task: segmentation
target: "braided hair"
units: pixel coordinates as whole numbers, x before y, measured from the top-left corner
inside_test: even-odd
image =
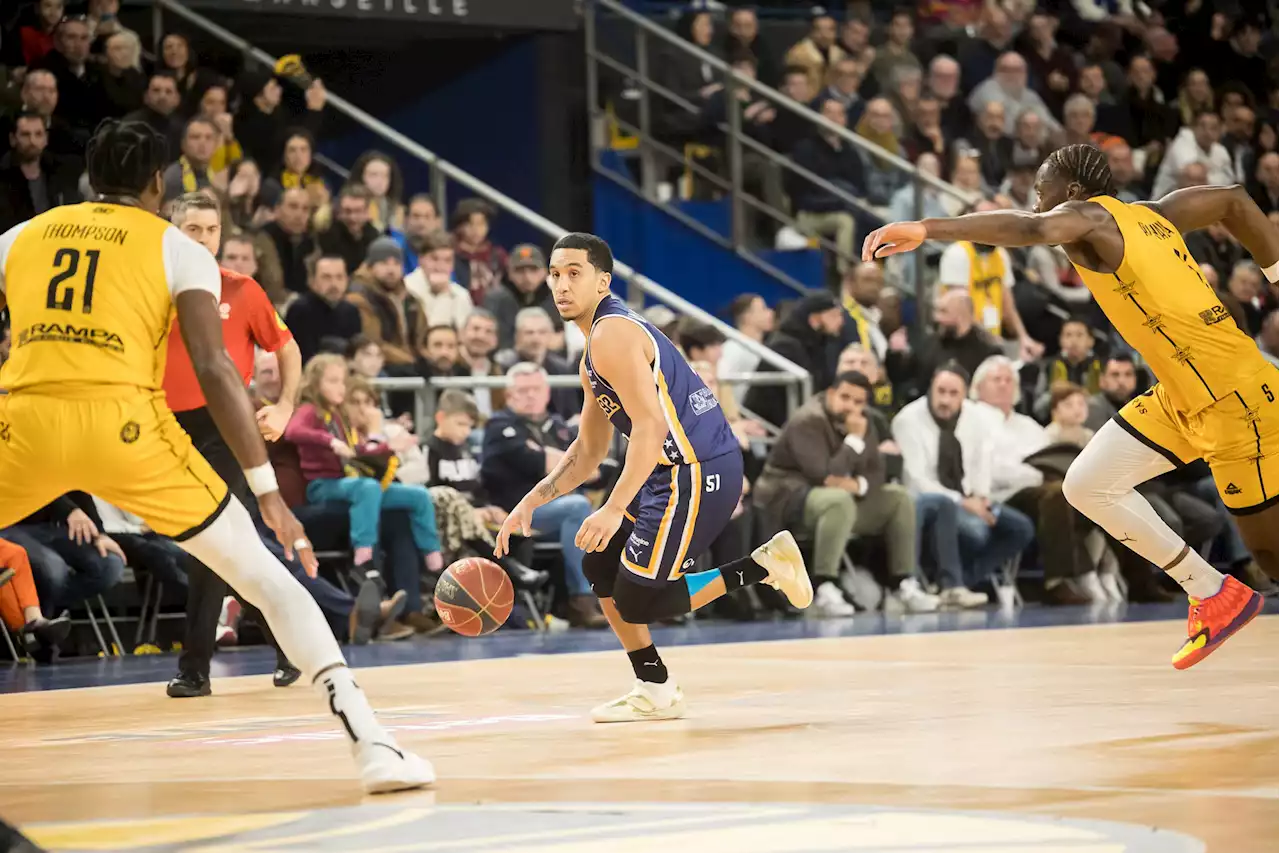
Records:
[[[103,121],[96,130],[86,149],[86,160],[89,182],[94,191],[103,195],[137,196],[146,190],[157,172],[162,171],[168,162],[168,145],[166,139],[146,123],[138,121],[125,122],[109,119]]]
[[[1054,173],[1080,185],[1085,197],[1100,195],[1114,195],[1115,189],[1110,167],[1105,154],[1095,146],[1086,144],[1072,144],[1060,148],[1051,153],[1045,162]]]

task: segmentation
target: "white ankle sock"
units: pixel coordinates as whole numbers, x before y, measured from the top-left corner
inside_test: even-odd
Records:
[[[677,686],[673,678],[669,677],[667,681],[662,683],[643,682],[647,692],[657,706],[662,707],[669,705],[674,699]]]
[[[316,688],[327,701],[331,712],[341,721],[348,736],[357,744],[376,741],[392,745],[396,742],[378,721],[365,695],[355,682],[352,672],[345,666],[338,666],[324,672],[315,682]]]
[[[1210,598],[1220,590],[1224,580],[1224,575],[1209,564],[1196,551],[1188,549],[1183,557],[1164,570],[1176,581],[1190,597],[1200,599]]]

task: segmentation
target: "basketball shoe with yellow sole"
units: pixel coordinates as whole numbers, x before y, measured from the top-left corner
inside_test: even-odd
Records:
[[[791,533],[785,530],[772,537],[769,541],[755,549],[751,555],[752,559],[769,573],[764,583],[782,592],[795,608],[804,609],[813,604],[814,590],[800,549]]]
[[[1171,659],[1175,669],[1186,669],[1201,661],[1261,612],[1265,598],[1231,576],[1226,576],[1218,593],[1203,599],[1190,598],[1187,628],[1188,638]]]
[[[591,711],[593,722],[607,723],[680,719],[686,715],[686,708],[683,692],[672,680],[658,685],[637,679],[631,691],[615,700],[598,706]]]

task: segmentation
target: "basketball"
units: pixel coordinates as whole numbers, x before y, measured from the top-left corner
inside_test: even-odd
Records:
[[[467,558],[453,563],[442,574],[435,588],[435,602],[437,611],[444,625],[461,635],[473,637],[491,633],[501,627],[510,615],[514,601],[514,590],[506,572],[494,562],[481,558]]]

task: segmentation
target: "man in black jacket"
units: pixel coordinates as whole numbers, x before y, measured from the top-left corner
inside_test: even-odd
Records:
[[[184,125],[178,111],[181,101],[176,79],[169,71],[157,71],[151,75],[143,100],[143,107],[125,115],[123,121],[138,121],[146,124],[166,139],[170,158],[176,159],[180,154]],[[237,127],[237,137],[242,133]]]
[[[57,79],[51,71],[40,69],[31,69],[26,75],[19,93],[19,102],[6,112],[0,137],[0,148],[7,152],[10,144],[8,135],[13,129],[18,116],[24,114],[36,114],[44,120],[48,139],[46,150],[73,166],[77,172],[83,169],[84,148],[88,140],[88,131],[74,127],[58,113],[59,93]]]
[[[830,351],[831,343],[841,332],[846,314],[833,294],[825,291],[808,294],[797,302],[775,332],[767,339],[766,344],[777,353],[793,362],[810,374],[814,391],[821,391],[829,387],[834,377],[834,366]],[[745,407],[779,427],[787,420],[786,393],[784,386],[770,386],[756,385],[749,390],[744,401]],[[767,365],[761,364],[761,370],[767,369]]]
[[[100,594],[119,583],[123,576],[125,557],[118,544],[102,531],[102,525],[92,498],[80,491],[64,495],[11,527],[1,531],[3,538],[24,548],[30,559],[38,593],[45,611],[54,613]]]
[[[83,16],[65,18],[55,29],[54,48],[32,67],[50,71],[58,81],[58,114],[71,125],[90,133],[103,114],[97,98],[99,72],[97,64],[89,62],[91,43],[89,24]]]
[[[918,360],[917,393],[922,393],[928,388],[937,369],[948,362],[956,362],[971,375],[986,358],[1003,352],[998,342],[988,333],[974,322],[972,298],[962,288],[944,288],[936,292],[934,304],[934,320],[937,334],[923,342]]]
[[[845,259],[854,255],[855,220],[847,202],[835,193],[800,176],[789,177],[789,188],[799,226],[803,231],[831,237],[841,254],[836,265],[843,272],[847,264]],[[865,194],[866,182],[862,158],[853,145],[834,132],[820,129],[798,143],[793,155],[795,163],[850,194],[859,197]],[[833,123],[843,126],[848,122],[845,106],[838,100],[829,97],[817,107],[822,115]]]
[[[493,502],[508,512],[560,462],[575,435],[562,418],[549,412],[551,391],[544,368],[522,361],[507,371],[510,385],[506,395],[507,408],[494,413],[485,428],[481,457],[481,481]],[[559,541],[564,559],[564,580],[569,596],[569,622],[578,627],[603,628],[607,623],[582,569],[584,553],[574,542],[579,529],[593,509],[584,494],[572,493],[560,496],[538,508],[531,519],[536,534]]]
[[[307,191],[300,187],[293,187],[282,192],[277,202],[273,219],[263,227],[263,231],[270,239],[278,257],[285,287],[294,293],[306,293],[308,288],[308,277],[307,260],[317,249],[316,241],[309,231],[312,208],[312,201]]]
[[[80,201],[78,186],[78,174],[62,162],[47,152],[47,132],[43,118],[35,113],[24,113],[18,117],[9,138],[11,151],[0,160],[0,233],[53,207]]]
[[[523,309],[516,315],[513,348],[499,351],[494,360],[502,369],[508,370],[520,362],[532,363],[551,375],[574,375],[578,373],[577,366],[550,349],[554,334],[554,326],[549,314],[540,307],[535,306]],[[550,410],[567,421],[582,411],[583,393],[575,388],[558,388],[550,391]]]
[[[334,205],[336,221],[325,231],[319,235],[317,242],[324,254],[341,256],[345,260],[348,274],[353,274],[365,260],[370,246],[380,235],[377,229],[370,221],[370,210],[371,194],[362,184],[350,184],[342,189]]]
[[[298,344],[304,364],[320,351],[344,352],[347,343],[361,332],[361,316],[357,307],[344,299],[349,282],[344,262],[340,257],[326,255],[307,261],[309,290],[291,304],[286,315],[286,323]]]

